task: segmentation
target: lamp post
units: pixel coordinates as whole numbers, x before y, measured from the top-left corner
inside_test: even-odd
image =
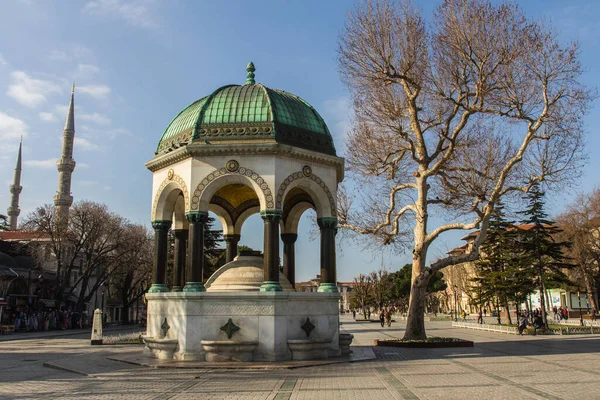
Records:
[[[454,294],[455,300],[454,305],[455,317],[455,321],[456,323],[458,319],[457,312],[458,311],[457,304],[458,295],[457,292],[458,288],[457,285],[454,285]]]
[[[580,321],[580,325],[583,326],[583,319],[582,315],[581,300],[580,291],[578,291],[578,299],[579,305]]]

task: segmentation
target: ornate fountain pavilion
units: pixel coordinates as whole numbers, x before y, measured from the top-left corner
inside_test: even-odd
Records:
[[[182,360],[277,360],[319,358],[339,354],[338,299],[336,276],[335,236],[337,225],[336,203],[337,185],[343,180],[344,160],[336,155],[333,139],[324,121],[314,108],[296,95],[255,83],[254,64],[248,63],[246,84],[224,86],[193,103],[178,114],[168,126],[159,142],[155,157],[145,165],[153,172],[152,224],[155,231],[155,263],[152,286],[148,294],[148,320],[147,353],[160,358],[174,358]],[[295,293],[295,258],[294,249],[300,217],[308,209],[315,209],[321,237],[321,282],[317,293]],[[227,263],[206,282],[202,283],[204,230],[209,211],[214,213],[223,225]],[[244,220],[258,212],[264,221],[264,258],[237,256],[237,246]],[[175,240],[173,288],[166,287],[167,245],[169,228],[173,230]],[[283,244],[283,275],[279,270],[280,237]]]

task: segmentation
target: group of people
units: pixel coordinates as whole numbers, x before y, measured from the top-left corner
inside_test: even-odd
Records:
[[[382,328],[387,324],[388,327],[390,327],[392,322],[392,314],[396,311],[392,306],[387,308],[381,308],[379,312],[379,320]],[[367,319],[370,320],[371,318],[371,312],[370,308],[367,308],[366,313]],[[357,310],[353,309],[352,312],[353,318],[356,319]]]
[[[87,328],[88,324],[88,317],[86,312],[82,313],[74,312],[70,310],[35,310],[27,308],[27,309],[3,313],[1,325],[13,325],[15,332],[29,332],[54,330],[75,329]]]
[[[566,320],[569,318],[568,311],[566,307],[558,307],[558,309],[555,305],[553,308],[554,320]]]
[[[537,330],[544,327],[541,310],[539,309],[534,309],[531,313],[526,310],[524,310],[522,314],[521,319],[518,324],[518,331],[521,336],[524,330],[531,325],[534,329],[533,334],[536,336]]]

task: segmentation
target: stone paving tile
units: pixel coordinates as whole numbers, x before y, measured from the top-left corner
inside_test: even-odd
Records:
[[[348,390],[340,390],[336,391],[322,390],[314,390],[293,392],[289,398],[291,400],[314,400],[318,399],[337,400],[349,400],[353,399],[362,400],[380,400],[394,398],[401,398],[392,395],[387,389],[350,389]]]
[[[449,400],[458,399],[456,400],[473,399],[498,400],[504,400],[543,399],[541,397],[506,386],[482,386],[478,387],[461,387],[457,388],[447,387],[440,387],[428,389],[419,389],[417,392],[427,399],[434,400],[438,399]]]
[[[374,389],[382,387],[382,383],[379,379],[375,379],[371,376],[347,376],[333,379],[326,377],[301,378],[297,386],[299,390],[314,389],[342,389],[346,390],[351,389]]]

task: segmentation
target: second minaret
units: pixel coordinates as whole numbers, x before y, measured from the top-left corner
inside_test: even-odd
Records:
[[[54,202],[56,209],[56,215],[57,221],[61,221],[64,223],[68,222],[69,209],[73,202],[73,198],[71,194],[71,178],[76,164],[73,158],[73,150],[75,129],[74,116],[74,86],[73,84],[71,97],[63,133],[62,152],[61,159],[57,161],[57,165],[59,174],[57,194],[54,197]]]

